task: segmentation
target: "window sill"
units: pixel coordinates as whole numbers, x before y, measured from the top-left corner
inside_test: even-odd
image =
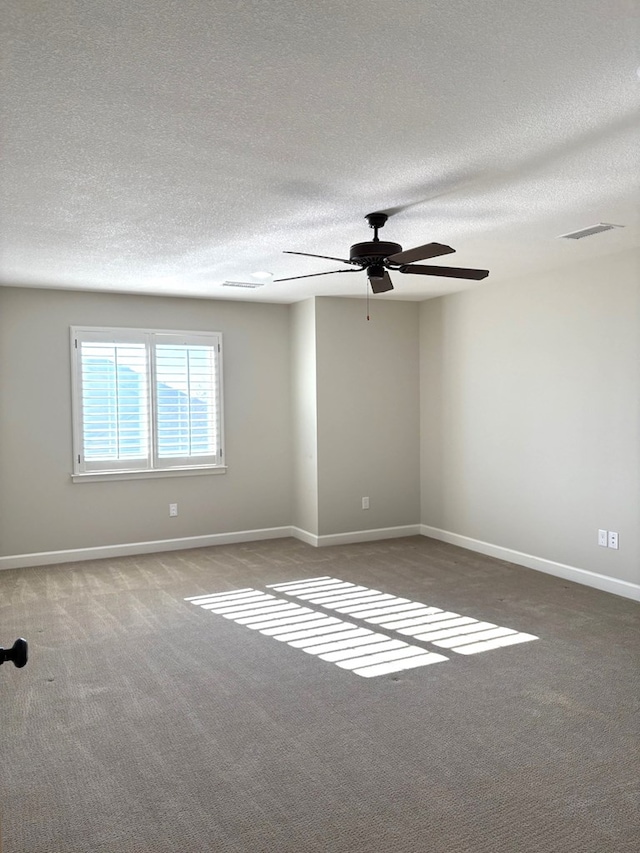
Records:
[[[71,478],[74,483],[102,482],[106,481],[155,478],[164,478],[218,474],[226,474],[228,466],[201,466],[197,467],[190,467],[148,470],[150,469],[123,471],[95,472],[71,474]]]

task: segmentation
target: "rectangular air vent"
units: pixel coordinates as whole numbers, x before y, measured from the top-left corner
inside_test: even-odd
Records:
[[[596,225],[584,228],[576,231],[561,235],[559,235],[559,238],[577,240],[610,230],[624,227],[624,226],[607,223],[599,223]]]
[[[255,289],[263,286],[265,282],[250,282],[230,281],[226,281],[222,283],[222,287],[231,287],[249,289]]]

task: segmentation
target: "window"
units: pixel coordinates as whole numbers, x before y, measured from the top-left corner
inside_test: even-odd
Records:
[[[223,471],[222,380],[222,334],[147,330],[71,327],[73,387],[74,478],[139,475],[144,474],[192,472],[199,470]]]

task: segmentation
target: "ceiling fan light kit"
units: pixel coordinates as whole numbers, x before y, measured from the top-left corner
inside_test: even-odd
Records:
[[[389,216],[382,212],[373,212],[365,217],[374,232],[373,240],[354,244],[350,248],[349,259],[339,258],[302,252],[286,251],[285,253],[332,260],[358,267],[358,269],[344,269],[277,279],[273,281],[285,281],[335,273],[366,271],[373,294],[387,292],[394,289],[388,270],[409,274],[428,275],[473,280],[481,280],[488,276],[489,270],[423,265],[417,265],[412,262],[425,260],[455,252],[450,246],[434,242],[404,251],[399,243],[383,241],[378,238],[378,230],[383,227]]]

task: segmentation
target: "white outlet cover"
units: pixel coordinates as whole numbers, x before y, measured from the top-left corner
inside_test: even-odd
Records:
[[[608,547],[608,531],[599,528],[598,533],[598,545],[602,547]]]
[[[608,536],[608,547],[614,549],[618,549],[619,547],[618,537],[618,533],[613,531],[609,531]]]

